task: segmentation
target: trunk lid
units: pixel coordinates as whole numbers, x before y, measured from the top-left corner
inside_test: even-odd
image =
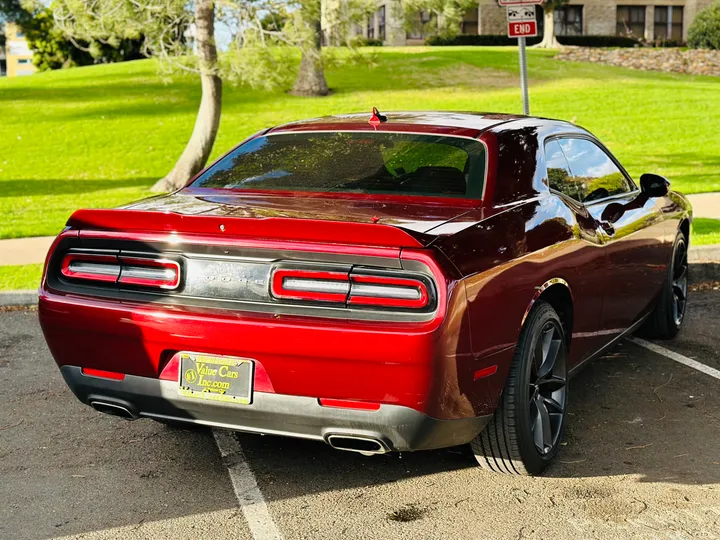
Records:
[[[478,202],[457,199],[437,200],[373,196],[345,196],[270,194],[263,193],[239,194],[216,190],[194,190],[193,193],[181,193],[153,198],[113,210],[79,210],[68,220],[68,225],[76,229],[211,234],[232,237],[244,237],[396,247],[424,247],[435,239],[432,230],[472,210]]]

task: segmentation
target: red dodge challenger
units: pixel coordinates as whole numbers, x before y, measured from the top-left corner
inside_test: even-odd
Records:
[[[690,204],[659,175],[642,175],[639,187],[596,137],[571,123],[521,116],[443,112],[375,113],[371,115],[346,115],[292,123],[259,132],[214,163],[180,191],[111,210],[78,210],[50,250],[40,291],[39,312],[45,338],[67,384],[81,401],[102,412],[133,419],[143,417],[324,441],[335,448],[368,454],[440,448],[470,443],[480,464],[496,472],[538,475],[556,455],[567,420],[567,381],[584,363],[636,329],[653,338],[669,339],[680,330],[686,307]]]

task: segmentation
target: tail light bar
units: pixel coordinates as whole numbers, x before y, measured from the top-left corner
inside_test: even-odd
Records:
[[[164,289],[175,289],[179,285],[180,277],[180,269],[179,264],[175,261],[164,259],[150,259],[120,256],[119,259],[122,265],[118,283],[122,284],[152,287],[156,287]]]
[[[271,287],[272,295],[278,299],[334,303],[352,306],[365,306],[419,310],[428,307],[431,301],[431,296],[428,285],[424,279],[412,277],[379,274],[358,274],[351,272],[334,272],[299,269],[278,268],[272,274]]]
[[[351,305],[360,305],[420,309],[426,307],[429,302],[429,296],[426,284],[422,280],[411,278],[402,278],[378,275],[351,275],[352,284],[347,302]]]
[[[164,289],[176,289],[180,282],[180,264],[173,260],[122,256],[103,254],[77,253],[70,252],[64,256],[61,265],[60,271],[63,276],[70,279],[94,282],[112,283]]]
[[[61,265],[61,272],[63,276],[70,278],[96,281],[103,282],[116,282],[120,274],[121,268],[118,259],[115,255],[100,255],[90,254],[68,253],[63,259]]]
[[[345,302],[350,290],[350,284],[347,273],[339,272],[316,271],[289,269],[276,269],[272,277],[271,287],[272,293],[276,298],[292,300],[303,300],[325,302]]]

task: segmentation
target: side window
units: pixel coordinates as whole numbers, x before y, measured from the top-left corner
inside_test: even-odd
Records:
[[[552,140],[545,145],[545,153],[548,183],[550,188],[576,200],[580,200],[578,194],[577,187],[572,178],[570,168],[559,143],[557,140]]]
[[[591,141],[584,139],[567,138],[559,141],[560,145],[570,167],[571,179],[578,192],[578,199],[582,202],[590,202],[614,195],[622,194],[632,191],[632,186],[612,160],[601,148]]]

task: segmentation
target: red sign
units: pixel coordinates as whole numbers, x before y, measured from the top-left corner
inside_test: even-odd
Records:
[[[537,21],[512,22],[508,21],[508,36],[512,38],[527,37],[533,37],[537,36]]]

